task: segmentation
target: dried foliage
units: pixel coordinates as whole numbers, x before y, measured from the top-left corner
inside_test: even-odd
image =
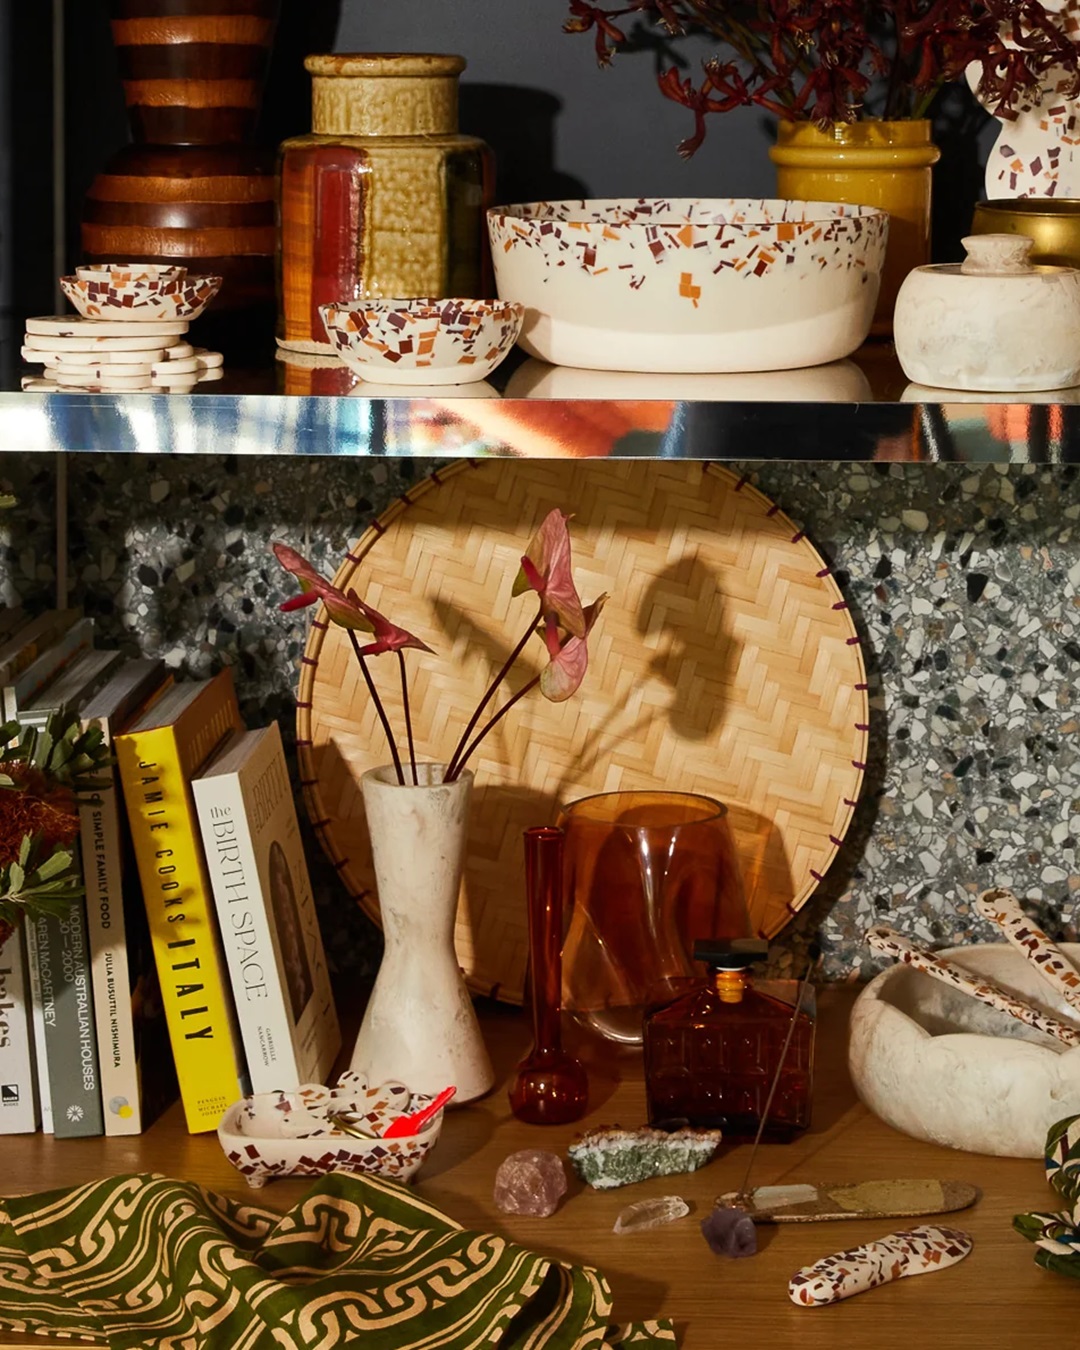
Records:
[[[923,116],[943,85],[963,79],[970,66],[977,73],[980,99],[1000,117],[1014,116],[1020,104],[1035,93],[1051,70],[1060,91],[1072,97],[1080,93],[1080,47],[1064,29],[1061,19],[1034,0],[986,0],[982,3],[961,3],[957,0],[878,0],[874,3],[851,3],[846,0],[778,0],[726,3],[721,0],[631,0],[617,8],[605,8],[588,0],[569,0],[568,33],[593,32],[599,63],[607,66],[633,30],[627,25],[646,26],[663,35],[662,48],[672,53],[680,37],[700,34],[715,39],[719,48],[696,80],[672,64],[658,74],[661,93],[694,113],[695,132],[678,146],[682,156],[692,155],[704,139],[706,115],[757,104],[780,117],[826,125],[876,115],[891,119]]]

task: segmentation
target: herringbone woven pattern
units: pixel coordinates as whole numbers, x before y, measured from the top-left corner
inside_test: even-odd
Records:
[[[334,579],[436,647],[437,657],[409,653],[411,702],[419,758],[444,761],[485,688],[533,614],[532,597],[511,597],[518,561],[537,523],[555,505],[571,513],[575,572],[585,602],[606,590],[612,597],[590,642],[590,667],[583,687],[569,703],[551,705],[534,692],[510,713],[471,761],[477,782],[456,938],[459,957],[472,989],[520,1002],[527,959],[521,831],[554,818],[558,804],[593,792],[661,787],[705,793],[726,802],[746,870],[752,918],[761,933],[772,936],[805,901],[830,863],[849,823],[862,779],[868,715],[863,660],[849,612],[823,560],[789,520],[755,489],[715,465],[637,462],[470,462],[442,470],[389,509],[356,544]],[[390,759],[348,640],[316,612],[300,678],[298,728],[302,772],[311,816],[349,891],[378,916],[359,783],[361,772]],[[392,723],[404,736],[395,660],[373,663]]]

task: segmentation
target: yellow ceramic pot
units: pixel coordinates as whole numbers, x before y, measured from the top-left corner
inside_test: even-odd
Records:
[[[823,130],[809,122],[780,121],[777,142],[769,153],[777,168],[777,194],[784,199],[843,202],[882,208],[890,214],[889,239],[880,293],[872,330],[877,335],[889,334],[896,295],[905,276],[914,268],[930,262],[931,168],[941,155],[931,140],[931,122],[922,119],[890,122],[874,120],[834,124]]]

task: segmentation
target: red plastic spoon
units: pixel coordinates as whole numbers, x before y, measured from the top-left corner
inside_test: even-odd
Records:
[[[383,1133],[382,1138],[396,1138],[414,1134],[456,1095],[456,1086],[449,1086],[443,1090],[429,1103],[414,1113],[395,1118]]]

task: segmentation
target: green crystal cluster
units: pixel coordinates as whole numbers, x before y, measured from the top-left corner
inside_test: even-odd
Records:
[[[568,1154],[578,1176],[595,1189],[611,1189],[655,1177],[696,1171],[710,1161],[719,1146],[721,1136],[719,1131],[683,1129],[671,1133],[646,1127],[634,1130],[601,1127],[582,1135],[569,1146]]]

